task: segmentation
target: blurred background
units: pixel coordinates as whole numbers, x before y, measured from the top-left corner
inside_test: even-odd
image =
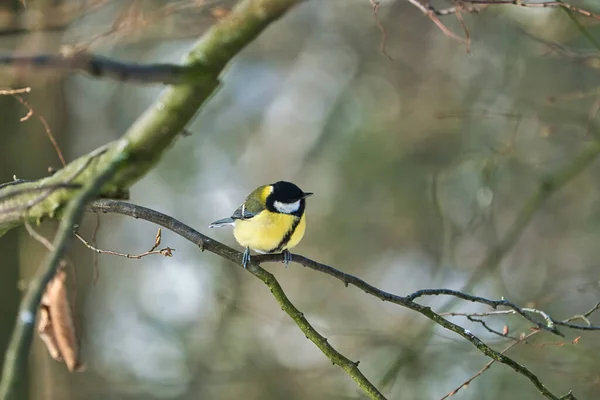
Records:
[[[236,58],[223,76],[223,86],[188,128],[193,135],[181,138],[150,174],[131,189],[131,201],[170,215],[227,244],[236,245],[229,229],[209,231],[207,224],[230,214],[256,186],[287,179],[316,194],[308,200],[308,231],[297,252],[357,276],[382,289],[402,295],[424,288],[462,288],[479,271],[469,293],[541,308],[560,320],[587,311],[599,300],[600,163],[581,156],[597,136],[600,81],[597,52],[585,58],[574,52],[594,50],[562,10],[499,6],[463,16],[471,38],[470,46],[448,37],[415,7],[402,0],[382,1],[379,10],[381,33],[368,0],[308,1],[274,24]],[[165,230],[162,244],[176,249],[173,259],[157,256],[134,260],[100,254],[98,262],[99,280],[94,284],[94,254],[77,241],[69,253],[77,272],[77,317],[87,372],[69,374],[64,365],[52,360],[37,337],[31,353],[28,380],[19,391],[22,399],[351,399],[365,396],[341,369],[333,366],[278,307],[267,288],[239,267],[205,252]],[[288,296],[330,343],[350,359],[361,361],[361,370],[391,399],[440,399],[482,368],[488,360],[470,344],[415,313],[376,299],[331,278],[296,265],[269,264]],[[65,44],[129,62],[178,62],[198,36],[227,13],[234,1],[6,0],[0,3],[0,52],[55,52]],[[161,87],[97,80],[79,74],[0,67],[0,88],[32,87],[24,97],[36,113],[21,123],[28,110],[13,96],[0,96],[0,181],[41,178],[61,165],[39,117],[44,117],[68,161],[122,135],[161,91]],[[543,333],[507,353],[533,371],[557,395],[572,389],[579,399],[597,399],[600,388],[600,333],[566,332],[565,340]],[[0,351],[4,354],[24,284],[33,276],[46,251],[21,228],[0,238]],[[531,383],[504,365],[495,365],[456,395],[457,399],[541,399]],[[156,226],[117,215],[101,215],[97,246],[126,253],[141,253],[153,246]],[[531,202],[543,180],[570,164],[581,170],[546,202]],[[450,317],[500,351],[511,343],[460,317]],[[505,324],[515,337],[531,328],[516,317],[490,317],[489,326],[500,331]],[[458,36],[466,35],[456,16],[440,18]],[[486,311],[484,307],[457,301],[450,309],[463,312]],[[88,215],[81,233],[90,240],[96,225],[96,215]],[[498,266],[485,262],[510,235]],[[573,1],[575,5],[600,14],[597,1]],[[593,20],[578,18],[599,41],[600,30]],[[440,310],[449,299],[435,298],[422,301]],[[56,225],[45,222],[38,230],[50,238]],[[524,222],[521,236],[510,230],[516,221]],[[384,36],[387,55],[379,50]]]

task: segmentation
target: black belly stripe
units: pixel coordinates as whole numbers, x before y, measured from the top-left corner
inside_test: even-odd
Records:
[[[282,239],[277,246],[266,252],[268,253],[272,253],[281,252],[284,246],[289,242],[291,238],[298,226],[300,222],[301,218],[296,218],[288,231]]]

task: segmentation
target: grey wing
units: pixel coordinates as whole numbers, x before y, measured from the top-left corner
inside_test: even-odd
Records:
[[[231,217],[218,220],[210,224],[209,227],[210,228],[229,226],[233,226],[236,219],[245,220],[253,218],[256,214],[251,212],[247,210],[244,202],[237,210],[235,210]]]
[[[234,220],[236,219],[245,220],[250,219],[257,215],[257,214],[252,212],[247,209],[246,208],[246,202],[245,202],[232,214],[231,218]]]

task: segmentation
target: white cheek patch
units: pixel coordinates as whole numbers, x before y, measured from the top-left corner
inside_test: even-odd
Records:
[[[277,211],[281,213],[290,214],[296,212],[300,207],[300,200],[297,201],[293,203],[283,203],[278,201],[274,201],[274,207]]]

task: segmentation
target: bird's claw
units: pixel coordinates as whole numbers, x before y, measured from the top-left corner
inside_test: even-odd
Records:
[[[289,264],[292,260],[292,256],[291,252],[288,251],[290,250],[283,250],[282,252],[284,260],[283,261],[285,265],[286,269],[289,265]]]
[[[243,254],[242,259],[242,265],[244,269],[247,269],[247,267],[250,262],[250,249],[248,248],[247,247]]]

